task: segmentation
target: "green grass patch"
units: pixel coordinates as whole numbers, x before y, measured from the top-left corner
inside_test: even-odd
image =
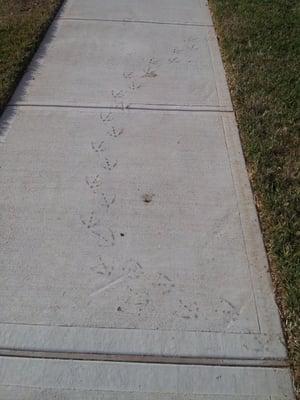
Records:
[[[300,69],[300,2],[296,0],[209,0],[226,70],[239,127],[245,156],[256,200],[267,250],[273,275],[277,298],[279,304],[286,333],[292,367],[295,373],[295,382],[299,392],[300,380],[300,242],[300,161],[299,99],[300,87],[299,81]]]
[[[30,60],[36,50],[41,39],[62,2],[62,0],[0,0],[0,115],[3,110]]]

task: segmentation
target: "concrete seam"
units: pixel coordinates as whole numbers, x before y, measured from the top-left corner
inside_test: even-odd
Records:
[[[96,353],[76,352],[47,351],[31,350],[7,349],[0,349],[0,357],[25,358],[50,359],[65,360],[90,361],[113,362],[132,363],[155,364],[195,365],[211,366],[236,367],[267,368],[288,368],[289,366],[288,360],[280,358],[267,358],[263,359],[247,358],[226,358],[212,357],[168,356],[155,355],[131,354]]]
[[[210,24],[203,24],[189,23],[171,22],[149,21],[145,20],[141,20],[119,19],[111,19],[93,18],[89,18],[63,17],[58,18],[61,20],[70,21],[76,21],[81,22],[79,21],[85,22],[83,21],[100,22],[106,22],[127,23],[136,23],[147,24],[168,25],[174,26],[201,27],[205,28],[207,27],[211,27],[214,25]]]

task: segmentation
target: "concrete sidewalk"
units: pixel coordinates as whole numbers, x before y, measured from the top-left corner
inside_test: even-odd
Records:
[[[130,400],[294,399],[280,321],[274,300],[268,267],[217,42],[206,2],[201,0],[68,0],[41,45],[1,120],[1,160],[0,179],[2,226],[0,236],[1,255],[0,310],[0,399],[19,400],[31,399]]]

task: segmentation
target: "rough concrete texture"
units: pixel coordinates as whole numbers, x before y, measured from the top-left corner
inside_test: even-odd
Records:
[[[164,400],[172,395],[177,395],[177,399],[190,399],[192,395],[198,400],[203,399],[204,395],[214,395],[216,399],[224,399],[224,395],[241,397],[248,396],[253,399],[268,396],[272,399],[291,399],[293,394],[289,380],[289,373],[287,369],[257,368],[242,368],[168,365],[107,362],[48,360],[35,360],[24,358],[7,358],[3,357],[0,361],[0,379],[3,386],[12,386],[17,385],[21,388],[25,387],[41,389],[40,385],[41,381],[47,397],[52,390],[77,390],[95,391],[104,399],[109,399],[109,394],[114,399],[132,400],[132,392],[136,396],[141,394],[141,398],[147,399],[151,395],[152,399]]]
[[[168,400],[283,400],[282,396],[256,396],[212,395],[195,395],[161,394],[157,395],[152,393],[144,394],[146,393],[135,393],[131,392],[127,393],[113,392],[104,392],[85,390],[64,390],[40,389],[26,388],[22,387],[22,394],[20,394],[20,390],[10,387],[1,387],[2,393],[6,396],[5,400],[39,400],[42,398],[45,400],[61,399],[66,400],[80,400],[84,399],[91,400]]]
[[[278,314],[273,296],[268,267],[220,56],[208,9],[204,2],[159,1],[152,5],[147,1],[81,1],[69,0],[50,30],[0,122],[1,130],[0,208],[1,212],[0,349],[8,350],[67,353],[125,355],[183,357],[211,358],[223,364],[232,360],[237,367],[144,364],[0,357],[0,399],[148,399],[175,400],[247,399],[256,400],[293,398],[288,368],[274,368],[287,357]]]
[[[105,0],[91,0],[83,2],[80,0],[68,0],[62,14],[62,18],[70,18],[106,20],[131,21],[138,21],[146,23],[177,24],[184,24],[212,26],[212,22],[206,0],[172,0],[171,4],[169,0],[132,0],[128,1],[120,0],[109,1]]]
[[[205,27],[164,25],[86,20],[58,20],[53,26],[24,77],[11,102],[21,104],[72,106],[139,107],[147,108],[151,107],[209,109],[232,109],[224,77],[218,73],[219,55],[212,52],[216,45],[212,27]],[[218,89],[223,95],[218,98]]]
[[[221,115],[214,113],[200,113],[141,111],[58,110],[28,107],[17,110],[11,129],[20,132],[27,126],[21,141],[19,135],[12,134],[5,150],[1,155],[2,163],[1,188],[6,189],[0,203],[7,234],[14,237],[3,249],[1,270],[5,278],[1,315],[3,321],[17,323],[148,329],[169,329],[256,333],[260,331],[244,244],[236,198],[224,141]],[[47,131],[36,141],[42,130]]]

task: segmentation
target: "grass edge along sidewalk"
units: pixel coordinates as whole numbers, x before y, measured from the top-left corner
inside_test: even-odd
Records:
[[[0,0],[0,116],[3,111],[24,72],[48,28],[63,2],[63,0]]]
[[[300,399],[300,172],[300,148],[299,103],[300,83],[299,79],[300,63],[300,3],[294,0],[208,0],[217,33],[236,115],[249,174],[259,215],[273,280],[277,300],[287,341],[296,390]]]

